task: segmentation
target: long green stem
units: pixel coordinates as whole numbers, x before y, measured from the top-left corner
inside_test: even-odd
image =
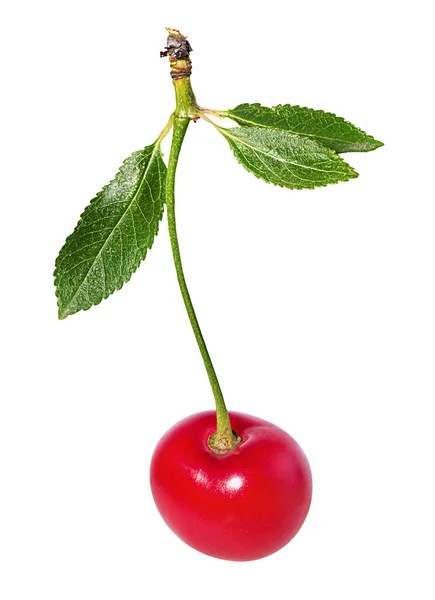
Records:
[[[166,181],[166,198],[169,233],[176,272],[181,292],[190,322],[206,369],[216,404],[217,431],[209,437],[208,443],[211,449],[219,453],[226,453],[241,441],[239,436],[232,431],[230,421],[219,382],[203,337],[190,296],[184,275],[177,234],[175,214],[175,178],[180,150],[190,121],[201,117],[202,113],[197,103],[190,81],[191,68],[190,51],[192,50],[188,41],[178,30],[168,29],[167,45],[160,55],[169,57],[176,101],[176,108],[173,115],[173,134]]]
[[[179,116],[176,111],[174,116],[173,129],[173,135],[166,181],[166,199],[169,233],[176,272],[181,292],[190,322],[208,375],[216,405],[217,427],[216,433],[209,439],[209,444],[216,452],[226,452],[236,445],[237,440],[233,433],[220,385],[198,322],[185,279],[181,258],[177,234],[175,211],[175,178],[179,155],[186,131],[190,122],[190,118],[185,116]]]

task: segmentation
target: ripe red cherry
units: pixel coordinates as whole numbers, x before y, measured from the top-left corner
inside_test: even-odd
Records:
[[[236,412],[229,412],[232,428],[241,438],[240,444],[225,454],[216,454],[208,445],[208,439],[216,430],[216,412],[208,411],[192,415],[173,426],[160,440],[153,454],[150,471],[151,488],[156,505],[167,525],[186,543],[201,552],[217,558],[238,561],[255,560],[271,554],[285,546],[295,535],[303,524],[309,509],[312,493],[311,471],[305,455],[295,440],[280,428],[262,419]]]

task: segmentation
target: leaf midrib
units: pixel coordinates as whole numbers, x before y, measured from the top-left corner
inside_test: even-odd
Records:
[[[90,266],[76,290],[61,314],[65,314],[67,308],[71,306],[82,287],[90,272],[99,258],[114,232],[118,227],[136,200],[139,192],[146,178],[146,176],[151,165],[157,150],[160,148],[159,144],[156,144],[151,154],[148,164],[144,170],[143,174],[134,194],[131,200],[113,228]]]
[[[238,137],[227,133],[222,134],[234,140],[236,140],[244,145],[254,151],[259,152],[265,156],[267,156],[285,164],[290,164],[294,166],[311,170],[317,171],[323,173],[327,173],[335,172],[342,173],[342,171],[333,171],[320,169],[313,167],[294,162],[290,160],[286,160],[271,154],[272,153],[265,152],[258,148],[259,147],[252,146],[245,141]],[[292,132],[288,132],[294,135],[299,135]],[[284,130],[278,130],[281,131],[286,131]],[[225,130],[227,132],[229,131]]]
[[[332,138],[325,135],[318,135],[310,133],[303,133],[295,131],[291,129],[284,129],[274,126],[267,125],[260,123],[255,122],[245,118],[237,116],[237,119],[246,123],[254,126],[258,126],[264,128],[271,128],[280,131],[286,131],[295,135],[298,135],[315,139],[319,138],[327,140],[333,142],[339,142],[344,144],[351,145],[359,142],[349,142],[348,140],[337,137]]]

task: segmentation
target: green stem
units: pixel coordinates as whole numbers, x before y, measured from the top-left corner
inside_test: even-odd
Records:
[[[174,114],[173,125],[173,134],[166,181],[166,199],[169,233],[173,257],[179,285],[189,319],[204,363],[209,379],[214,397],[216,406],[217,428],[215,433],[209,439],[209,445],[215,452],[222,453],[227,452],[237,444],[239,440],[233,433],[219,382],[197,319],[185,279],[182,264],[177,234],[175,212],[175,176],[180,151],[186,131],[195,111],[196,105],[188,104],[194,98],[193,93],[188,95],[182,93],[187,86],[191,92],[189,78],[174,81],[176,91],[177,107]]]

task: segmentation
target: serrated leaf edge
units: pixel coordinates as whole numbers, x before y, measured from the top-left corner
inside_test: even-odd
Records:
[[[241,162],[231,146],[234,155],[238,163],[242,165],[247,172],[253,174],[258,179],[268,184],[271,184],[281,188],[290,189],[303,190],[305,189],[312,190],[316,188],[323,187],[349,181],[349,180],[357,178],[359,175],[352,166],[347,163],[332,149],[323,145],[315,140],[310,140],[313,142],[325,148],[333,154],[343,163],[349,168],[349,174],[343,174],[344,178],[337,181],[333,181],[325,183],[317,183],[313,185],[300,185],[302,186],[295,185],[291,187],[272,182],[267,181],[253,171],[247,169],[243,162]],[[224,137],[228,140],[228,138],[234,139],[240,142],[240,138],[235,137],[227,134],[229,129],[217,126],[217,128]],[[280,131],[286,131],[291,135],[298,137],[306,137],[299,134],[295,134],[286,130],[282,130],[277,128],[269,128],[272,129],[276,129]],[[305,168],[304,165],[296,164],[294,166]],[[254,150],[258,150],[248,144],[244,144]],[[306,167],[307,169],[311,169],[311,167]]]
[[[111,291],[104,293],[101,299],[85,308],[80,308],[76,310],[61,310],[58,286],[59,277],[58,272],[58,263],[62,251],[81,224],[85,212],[98,200],[100,196],[116,179],[116,177],[122,167],[133,156],[131,155],[125,159],[112,180],[101,189],[85,208],[81,214],[76,226],[73,231],[66,239],[55,261],[55,269],[53,273],[55,289],[55,294],[57,298],[58,314],[58,318],[62,320],[69,316],[81,311],[86,311],[94,306],[98,306],[102,301],[106,299],[116,291],[122,289],[123,285],[129,282],[132,276],[137,270],[145,258],[148,252],[152,247],[160,229],[158,228],[151,241],[150,245],[147,249],[144,257],[139,259],[138,263],[132,270],[129,276],[118,286]],[[149,147],[154,146],[150,159],[140,183],[137,188],[129,205],[113,229],[117,227],[132,204],[145,179],[146,174],[157,152],[160,152],[160,157],[163,163],[162,154],[160,147],[160,139],[149,146],[144,147],[142,151]],[[84,282],[82,282],[67,305],[69,306],[74,299]],[[158,223],[163,219],[165,200],[164,199]],[[95,264],[96,258],[87,272],[86,276],[88,275],[92,267]],[[106,240],[98,254],[97,259],[107,242]],[[112,235],[111,233],[107,239]]]
[[[315,139],[319,137],[333,141],[349,144],[347,140],[336,138],[330,138],[325,135],[317,135],[297,132],[290,130],[266,125],[233,115],[232,112],[241,106],[249,106],[261,109],[266,109],[274,111],[280,109],[292,108],[311,111],[319,116],[326,116],[335,118],[339,122],[344,123],[351,126],[360,133],[364,135],[370,143],[373,143],[373,148],[353,150],[347,150],[340,153],[353,152],[365,152],[372,151],[384,145],[384,143],[376,139],[346,119],[331,112],[320,109],[314,109],[298,105],[282,104],[276,105],[272,107],[265,107],[259,103],[243,103],[225,112],[225,116],[239,124],[262,127],[287,131],[294,134]]]

